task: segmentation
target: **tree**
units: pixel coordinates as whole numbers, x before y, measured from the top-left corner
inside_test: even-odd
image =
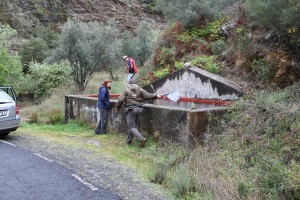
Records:
[[[35,61],[41,63],[45,60],[49,53],[49,48],[45,40],[41,38],[32,38],[22,45],[19,52],[23,65],[29,66],[28,65],[29,63],[33,61]]]
[[[16,30],[12,29],[9,25],[0,23],[0,46],[4,47],[8,47],[10,46],[12,42],[11,43],[11,38],[15,36],[17,34]]]
[[[136,35],[135,37],[133,33],[126,31],[121,35],[121,47],[123,54],[123,55],[127,55],[136,58],[137,65],[142,66],[143,66],[147,59],[149,59],[154,51],[155,43],[157,41],[158,35],[158,31],[155,31],[151,26],[151,21],[143,20],[139,25],[136,30]]]
[[[123,54],[131,57],[137,57],[137,53],[135,41],[135,37],[134,37],[132,32],[126,31],[124,31],[121,36],[120,41],[121,39],[121,47]],[[139,66],[140,64],[137,59],[136,61]]]
[[[23,77],[21,61],[20,58],[16,55],[9,53],[8,49],[12,43],[11,38],[16,35],[16,31],[8,26],[0,23],[0,85],[4,86],[8,85],[12,85],[18,92],[19,86],[19,80]]]
[[[0,85],[4,86],[9,85],[13,85],[18,92],[19,84],[18,86],[19,80],[23,77],[21,61],[19,57],[14,55],[9,54],[8,50],[3,47],[0,47]]]
[[[97,71],[110,69],[112,66],[116,66],[119,59],[117,56],[116,37],[116,33],[111,25],[104,25],[96,22],[84,23],[76,20],[68,20],[64,25],[59,40],[58,45],[52,52],[48,59],[47,57],[47,62],[52,63],[66,60],[71,64],[73,79],[75,82],[79,91],[80,92],[84,91],[88,83],[92,78],[94,73]]]
[[[154,50],[155,43],[157,38],[156,32],[151,28],[151,23],[147,21],[142,21],[138,27],[137,30],[136,46],[137,48],[137,55],[141,66],[143,66],[146,60],[150,58]]]

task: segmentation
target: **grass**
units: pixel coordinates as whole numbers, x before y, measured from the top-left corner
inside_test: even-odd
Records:
[[[96,135],[94,133],[94,129],[92,129],[87,125],[79,123],[75,121],[71,121],[70,123],[57,125],[30,124],[24,122],[17,132],[18,134],[31,136],[40,138],[44,140],[60,144],[62,145],[78,147],[99,153],[108,157],[116,160],[126,165],[134,168],[139,171],[141,176],[145,178],[149,177],[149,175],[153,173],[153,160],[156,154],[156,144],[149,137],[145,148],[141,148],[138,142],[134,140],[132,144],[128,145],[125,143],[126,139],[126,135],[120,134]]]

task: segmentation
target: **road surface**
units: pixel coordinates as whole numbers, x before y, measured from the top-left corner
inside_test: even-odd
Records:
[[[97,187],[86,181],[79,175],[57,163],[43,156],[30,151],[5,140],[0,140],[0,200],[15,200],[19,199],[30,200],[96,200],[117,200],[121,198],[102,188]]]

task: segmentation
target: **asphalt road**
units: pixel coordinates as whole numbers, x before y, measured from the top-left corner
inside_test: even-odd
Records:
[[[0,199],[3,200],[116,200],[121,198],[102,188],[96,187],[82,179],[79,175],[67,169],[55,162],[45,157],[18,146],[14,145],[11,141],[0,140]]]

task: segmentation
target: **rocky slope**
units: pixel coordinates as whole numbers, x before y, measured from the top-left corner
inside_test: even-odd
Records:
[[[76,17],[84,21],[92,21],[105,22],[111,19],[115,19],[116,24],[121,31],[125,30],[134,30],[141,20],[146,19],[154,20],[158,26],[163,25],[163,18],[156,13],[151,11],[145,4],[142,4],[137,0],[62,0],[13,0],[9,1],[0,1],[0,22],[5,22],[9,24],[18,31],[23,34],[30,33],[33,28],[41,25],[51,27],[57,28],[69,18]]]

